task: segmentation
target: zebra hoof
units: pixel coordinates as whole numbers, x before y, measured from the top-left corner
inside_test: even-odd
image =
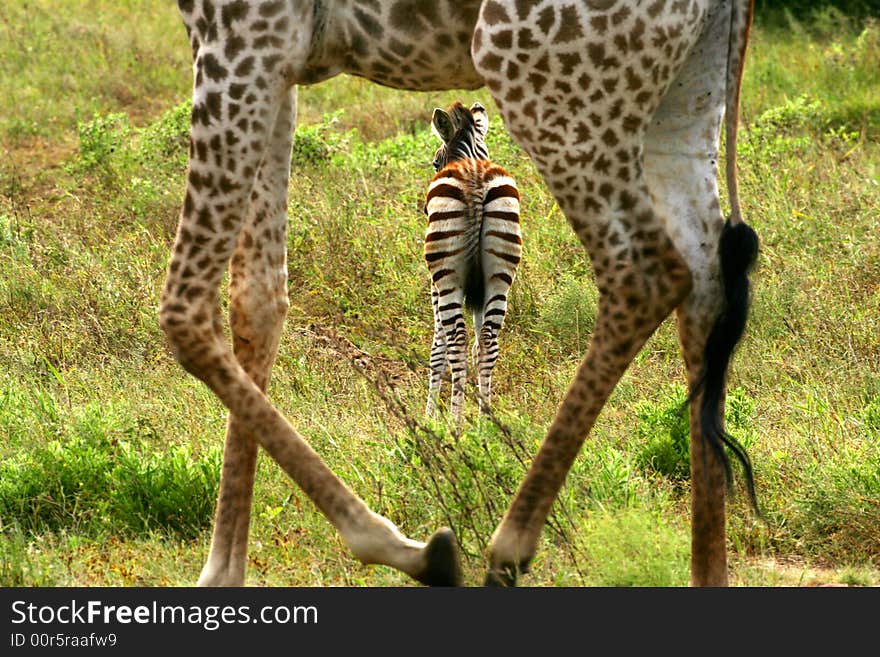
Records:
[[[453,531],[448,528],[440,528],[430,538],[425,548],[426,552],[426,566],[423,572],[415,578],[421,583],[430,586],[461,586],[463,577],[460,562],[456,537]]]

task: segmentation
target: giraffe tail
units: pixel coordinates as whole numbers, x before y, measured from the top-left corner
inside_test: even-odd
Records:
[[[736,144],[739,98],[745,52],[753,11],[753,0],[735,0],[731,4],[731,21],[727,71],[726,126],[726,169],[731,211],[721,233],[719,244],[719,253],[723,290],[723,304],[708,337],[704,352],[703,370],[688,399],[688,403],[702,393],[699,412],[700,434],[708,443],[724,466],[728,487],[732,484],[731,466],[725,450],[730,450],[742,466],[750,503],[756,514],[760,517],[755,490],[752,465],[747,452],[740,443],[724,429],[723,411],[727,373],[732,355],[744,332],[750,304],[750,287],[748,275],[756,260],[758,252],[758,237],[754,230],[744,222],[741,215],[736,177]]]
[[[751,462],[746,451],[738,441],[724,429],[723,412],[727,374],[732,355],[744,332],[750,303],[750,287],[748,275],[757,257],[758,241],[756,233],[745,223],[733,224],[728,219],[722,230],[719,246],[722,280],[724,293],[723,307],[708,336],[704,351],[703,369],[697,384],[690,393],[689,402],[702,393],[699,412],[700,434],[709,444],[723,465],[729,486],[732,482],[731,466],[725,450],[730,450],[742,466],[749,499],[756,514],[761,515],[758,508]]]

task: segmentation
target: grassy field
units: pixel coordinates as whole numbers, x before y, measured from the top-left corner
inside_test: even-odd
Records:
[[[190,83],[189,48],[175,8],[163,0],[37,0],[0,5],[0,516],[0,585],[187,585],[193,583],[207,554],[225,421],[222,405],[172,360],[157,322],[156,308],[183,192]],[[404,95],[351,77],[300,90],[300,120],[293,157],[288,245],[291,309],[269,394],[333,469],[376,509],[417,539],[444,523],[454,528],[463,544],[468,583],[481,581],[485,544],[537,446],[589,340],[597,302],[588,261],[530,162],[507,135],[486,91]],[[743,211],[762,239],[751,322],[732,369],[727,422],[751,453],[765,523],[753,518],[740,489],[729,504],[732,583],[749,586],[832,584],[880,585],[880,23],[824,11],[807,20],[758,21],[744,81],[740,162]],[[672,321],[662,326],[619,384],[573,468],[524,583],[531,585],[683,586],[689,581],[687,426],[676,411],[684,398],[684,372]],[[473,399],[463,434],[422,419],[432,324],[427,273],[420,254],[424,218],[418,211],[435,145],[429,130],[430,111],[455,99],[483,101],[492,116],[489,150],[518,179],[523,197],[524,260],[513,289],[496,377],[496,419],[477,418]],[[247,583],[255,585],[408,585],[408,580],[384,567],[362,566],[348,555],[334,530],[269,459],[260,457]]]

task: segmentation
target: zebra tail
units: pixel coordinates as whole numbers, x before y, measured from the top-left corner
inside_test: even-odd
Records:
[[[482,310],[485,302],[485,283],[481,256],[482,250],[482,244],[481,242],[469,264],[469,268],[465,280],[464,296],[465,298],[465,306],[471,313]]]

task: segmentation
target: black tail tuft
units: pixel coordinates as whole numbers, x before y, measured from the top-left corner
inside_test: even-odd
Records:
[[[725,451],[725,446],[733,453],[743,468],[749,498],[756,515],[761,516],[757,504],[751,462],[744,448],[724,430],[722,404],[728,368],[733,353],[743,334],[748,313],[750,297],[748,274],[755,262],[758,250],[758,239],[754,230],[745,223],[731,224],[729,220],[724,225],[720,238],[719,251],[724,291],[724,307],[713,325],[705,346],[703,372],[688,399],[689,402],[702,392],[702,400],[699,417],[703,439],[707,441],[724,466],[728,484],[732,484],[731,467]]]
[[[465,281],[465,287],[464,292],[466,308],[472,312],[478,310],[482,309],[485,302],[485,284],[481,258],[480,257],[480,250],[478,249],[476,254],[469,266]]]

